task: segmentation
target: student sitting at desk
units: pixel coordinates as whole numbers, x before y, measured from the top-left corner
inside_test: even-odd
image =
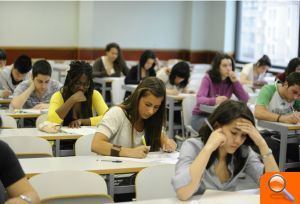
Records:
[[[166,91],[167,95],[177,95],[180,93],[189,93],[188,89],[187,91],[187,86],[189,81],[190,75],[190,69],[189,65],[185,62],[182,61],[175,64],[171,70],[169,68],[165,68],[161,69],[157,74],[158,79],[159,78],[165,83],[166,87]]]
[[[45,60],[40,60],[35,62],[32,69],[32,78],[28,80],[24,81],[17,86],[14,92],[14,96],[10,104],[13,109],[23,109],[21,108],[30,109],[30,108],[37,109],[48,109],[51,96],[60,89],[61,85],[59,82],[51,79],[52,69],[50,64]]]
[[[48,121],[60,124],[64,126],[76,127],[85,126],[94,126],[98,124],[107,110],[108,108],[101,95],[98,91],[94,90],[94,84],[92,80],[92,69],[91,65],[83,61],[73,61],[70,65],[70,69],[67,74],[65,82],[63,87],[51,97],[49,109],[48,114]],[[94,112],[96,112],[98,116],[94,116]]]
[[[255,117],[259,120],[265,120],[269,121],[286,123],[295,124],[300,122],[300,113],[296,111],[300,111],[300,72],[293,72],[287,76],[286,80],[283,84],[277,81],[272,85],[265,85],[261,90],[257,99],[254,113]],[[289,158],[290,158],[298,162],[299,158],[298,153],[299,149],[297,144],[288,144],[289,148],[287,153]],[[274,155],[277,161],[279,157],[279,143],[276,144],[276,142],[268,139],[269,144],[273,151]]]
[[[93,77],[120,77],[122,72],[125,76],[126,76],[128,72],[128,68],[123,58],[120,46],[116,43],[108,43],[110,44],[106,45],[105,52],[106,55],[101,57],[97,59],[96,60],[93,65]]]
[[[212,62],[211,68],[203,78],[199,89],[196,98],[196,105],[193,110],[193,114],[191,124],[194,130],[198,131],[205,118],[209,115],[201,111],[201,104],[212,106],[218,105],[224,101],[230,99],[233,93],[240,100],[244,102],[248,101],[249,97],[238,80],[236,75],[234,71],[235,70],[235,66],[233,58],[226,54],[218,53],[214,58]]]
[[[0,49],[0,69],[4,68],[6,66],[6,62],[7,58],[6,53],[5,54],[4,50]]]
[[[220,104],[214,112],[209,116],[207,124],[203,126],[199,131],[199,137],[186,140],[182,145],[180,153],[179,160],[176,165],[175,172],[172,183],[180,200],[187,200],[195,194],[202,194],[207,189],[215,189],[229,191],[235,190],[237,186],[239,176],[243,173],[247,174],[259,185],[260,178],[264,172],[280,171],[270,149],[263,138],[255,127],[255,121],[252,113],[245,103],[237,101],[228,100]],[[255,144],[258,147],[261,158],[254,152],[250,146]]]
[[[4,142],[0,140],[0,203],[12,204],[23,203],[27,203],[36,204],[40,202],[38,195],[28,181],[16,156],[10,147]],[[0,126],[2,126],[2,121],[0,117]],[[6,201],[6,194],[8,194],[8,198]]]
[[[125,79],[125,84],[138,84],[145,78],[151,76],[156,76],[156,72],[154,68],[156,64],[156,56],[154,52],[150,50],[147,50],[141,54],[139,61],[139,64],[136,65],[131,68]],[[126,92],[125,94],[125,98],[127,98],[130,94],[130,92]]]
[[[298,57],[291,59],[288,64],[287,67],[283,73],[277,75],[276,78],[277,79],[281,81],[281,82],[285,82],[286,80],[286,78],[290,73],[295,72],[300,72],[300,58]]]
[[[255,64],[252,64],[252,63],[244,65],[242,71],[241,70],[240,82],[245,85],[248,85],[252,87],[260,87],[267,83],[264,80],[264,76],[266,72],[271,66],[271,62],[268,56],[267,55],[263,55]]]
[[[7,97],[14,92],[14,90],[18,84],[22,82],[23,80],[28,78],[28,73],[31,69],[32,67],[31,58],[25,55],[20,55],[15,61],[13,65],[10,65],[3,68],[0,72],[0,97],[6,98]]]
[[[92,143],[92,151],[104,155],[127,157],[145,158],[149,150],[149,146],[151,147],[150,151],[157,151],[161,148],[166,151],[174,151],[176,148],[176,144],[173,140],[168,138],[162,131],[163,125],[165,122],[165,109],[166,93],[164,84],[160,79],[153,77],[148,77],[141,82],[130,97],[129,97],[119,106],[112,107],[104,116],[98,127]]]

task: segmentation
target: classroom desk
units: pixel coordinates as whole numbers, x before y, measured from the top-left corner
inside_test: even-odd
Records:
[[[279,167],[280,171],[285,171],[286,168],[296,167],[300,167],[300,162],[286,163],[287,144],[290,143],[299,143],[300,135],[300,124],[295,124],[297,125],[275,122],[271,122],[262,120],[258,120],[258,125],[261,127],[270,129],[279,132],[281,136],[280,139],[280,146],[279,163]]]
[[[55,63],[53,66],[53,71],[58,73],[58,81],[61,82],[62,82],[61,78],[65,76],[64,75],[63,73],[67,73],[65,72],[71,67],[67,64],[61,63]]]
[[[139,85],[133,84],[125,84],[121,86],[123,87],[122,88],[126,91],[130,92],[130,93],[134,92],[134,91],[137,87]]]
[[[209,114],[213,113],[213,112],[218,106],[219,105],[212,106],[201,104],[199,108],[200,108],[200,110],[206,113],[211,113]]]
[[[77,134],[65,133],[61,132],[57,133],[49,133],[43,132],[39,130],[36,128],[19,128],[17,129],[2,129],[0,132],[0,140],[1,138],[1,137],[20,136],[24,137],[29,136],[40,137],[45,139],[49,141],[55,141],[55,156],[58,157],[59,157],[60,153],[60,141],[63,140],[73,140],[77,139],[83,135]]]
[[[174,197],[170,198],[166,198],[147,200],[137,201],[127,202],[123,202],[123,204],[151,204],[155,203],[172,204],[194,204],[198,203],[203,204],[219,204],[223,203],[238,204],[242,203],[245,204],[259,204],[260,200],[259,189],[247,189],[249,190],[233,191],[234,192],[226,191],[210,190],[206,190],[203,195],[198,195],[192,196],[189,200],[185,201],[180,201],[178,198]]]
[[[168,119],[168,136],[171,138],[175,137],[174,136],[174,127],[175,129],[174,122],[174,112],[177,111],[181,111],[182,109],[181,105],[179,106],[175,106],[176,102],[182,102],[182,100],[186,97],[190,95],[195,95],[193,94],[180,94],[178,95],[167,95],[166,102],[167,107],[169,108]],[[181,128],[183,129],[183,124],[181,124]]]
[[[113,196],[114,194],[122,191],[122,185],[119,189],[114,187],[115,174],[136,173],[147,167],[157,165],[166,164],[162,161],[169,161],[168,157],[166,160],[160,159],[154,159],[150,160],[144,159],[136,159],[128,158],[93,155],[90,156],[83,156],[61,157],[40,158],[24,159],[19,159],[22,167],[25,173],[28,178],[41,173],[52,171],[75,170],[84,171],[88,171],[96,173],[100,175],[108,175],[107,179],[108,181],[108,190],[110,195]],[[118,163],[110,162],[115,160],[119,160],[123,162]],[[155,153],[153,154],[169,155],[171,155],[167,153]],[[174,158],[169,160],[174,161]],[[150,155],[153,153],[149,153]]]
[[[17,111],[5,110],[0,110],[0,114],[4,114],[12,117],[16,119],[32,118],[36,118],[45,113],[47,113],[48,110],[44,109],[46,110],[27,109],[21,109]]]
[[[102,85],[101,89],[102,91],[102,93],[101,93],[104,100],[106,101],[106,91],[111,91],[111,87],[107,87],[107,84],[111,84],[113,81],[115,77],[96,77],[93,79],[94,83],[97,83]]]
[[[0,98],[0,104],[9,104],[11,102],[12,98],[10,97],[8,98]]]
[[[122,86],[124,83],[124,81],[125,77],[105,77],[101,78],[97,77],[92,80],[96,83],[101,84],[102,95],[103,99],[107,102],[107,100],[106,91],[110,91],[111,95],[111,105],[118,104],[119,104],[122,102],[123,102],[124,95],[123,94]],[[106,86],[109,84],[110,84],[110,86]]]

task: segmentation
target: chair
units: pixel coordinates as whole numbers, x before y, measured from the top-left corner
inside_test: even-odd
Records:
[[[6,128],[15,129],[17,128],[17,124],[16,120],[12,117],[8,115],[1,115],[2,121],[2,128]]]
[[[48,114],[47,113],[40,115],[36,120],[36,125],[37,129],[39,125],[40,124],[45,121],[47,121],[48,117]]]
[[[5,142],[10,146],[17,156],[19,158],[27,158],[46,157],[52,157],[53,155],[51,144],[46,140],[42,138],[37,137],[19,136],[9,136],[5,137],[1,137],[0,139]]]
[[[162,165],[149,167],[144,169],[137,174],[135,182],[136,186],[136,199],[139,200],[157,199],[161,198],[165,198],[176,197],[176,193],[173,188],[171,184],[171,178],[174,176],[175,172],[175,165],[171,164],[166,164],[168,165]],[[160,186],[158,187],[154,187],[158,185]]]
[[[91,144],[93,140],[94,136],[95,135],[83,135],[85,136],[81,136],[75,143],[75,154],[76,156],[89,155],[97,155],[97,154],[91,151]]]
[[[196,102],[196,96],[192,95],[185,97],[182,102],[182,111],[184,128],[185,132],[184,135],[187,137],[191,136],[193,137],[198,136],[198,133],[192,128],[191,123],[192,113],[194,106],[195,108]]]
[[[107,186],[105,180],[99,175],[91,172],[83,171],[53,171],[39,174],[30,178],[29,181],[36,190],[42,202],[47,204],[78,203],[92,204],[113,202],[111,198],[107,193]]]

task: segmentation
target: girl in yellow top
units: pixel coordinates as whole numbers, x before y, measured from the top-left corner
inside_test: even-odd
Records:
[[[70,65],[70,69],[67,74],[65,82],[63,87],[51,97],[49,110],[48,115],[48,121],[58,123],[64,126],[74,127],[87,126],[94,126],[98,124],[107,110],[108,108],[100,93],[94,89],[94,84],[92,80],[92,69],[91,65],[83,61],[73,61]],[[97,116],[92,115],[96,110]]]

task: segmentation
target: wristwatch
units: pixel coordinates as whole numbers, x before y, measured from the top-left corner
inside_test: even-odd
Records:
[[[22,200],[29,204],[32,204],[32,199],[29,197],[25,195],[22,195],[21,193],[20,197]]]

